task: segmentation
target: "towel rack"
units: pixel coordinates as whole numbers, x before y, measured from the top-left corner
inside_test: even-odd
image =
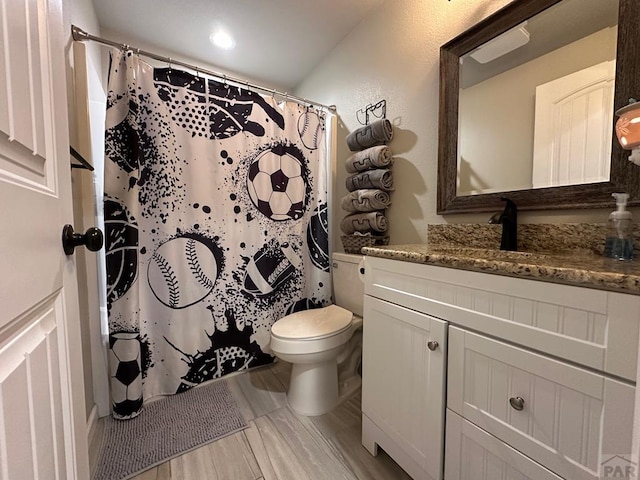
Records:
[[[90,171],[94,171],[94,167],[86,160],[71,146],[70,147],[70,154],[81,164],[77,164],[71,163],[71,168],[77,168],[86,169]]]
[[[367,106],[356,111],[356,118],[360,124],[365,125],[369,125],[369,114],[371,114],[377,118],[386,118],[386,99],[382,99],[376,103],[367,105]],[[364,121],[362,121],[361,116],[364,116]]]

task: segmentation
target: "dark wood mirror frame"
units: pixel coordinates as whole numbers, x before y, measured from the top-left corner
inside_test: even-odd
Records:
[[[474,49],[562,0],[514,0],[514,1],[441,47],[440,54],[440,88],[437,213],[441,214],[494,211],[504,207],[500,197],[510,197],[521,210],[535,210],[609,207],[613,205],[612,192],[625,192],[630,194],[630,205],[640,205],[640,167],[628,161],[629,152],[622,149],[619,145],[612,127],[612,153],[610,181],[590,184],[555,187],[463,196],[456,196],[457,180],[458,110],[460,58]],[[619,0],[619,14],[614,104],[616,110],[627,104],[630,97],[640,97],[640,0]]]

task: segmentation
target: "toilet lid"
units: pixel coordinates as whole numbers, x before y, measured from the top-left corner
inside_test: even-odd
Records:
[[[336,334],[350,327],[353,315],[350,311],[335,305],[332,305],[327,307],[302,311],[288,315],[275,322],[271,329],[272,335],[282,338],[295,339],[316,339]]]

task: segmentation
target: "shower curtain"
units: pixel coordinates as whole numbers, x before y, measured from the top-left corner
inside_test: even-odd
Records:
[[[239,370],[272,362],[269,341],[271,324],[286,313],[329,305],[331,292],[328,243],[325,113],[290,101],[279,104],[272,97],[170,68],[153,68],[131,52],[111,51],[105,133],[105,224],[111,382],[113,416],[128,419],[140,413],[144,398],[182,392],[200,383]]]

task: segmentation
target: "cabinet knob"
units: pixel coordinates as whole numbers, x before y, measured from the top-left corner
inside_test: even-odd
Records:
[[[427,341],[427,347],[430,349],[428,350],[434,351],[439,347],[439,343],[436,341],[429,341],[428,343]]]
[[[518,411],[522,411],[524,407],[525,402],[523,398],[519,397],[511,397],[509,400],[511,407]]]

